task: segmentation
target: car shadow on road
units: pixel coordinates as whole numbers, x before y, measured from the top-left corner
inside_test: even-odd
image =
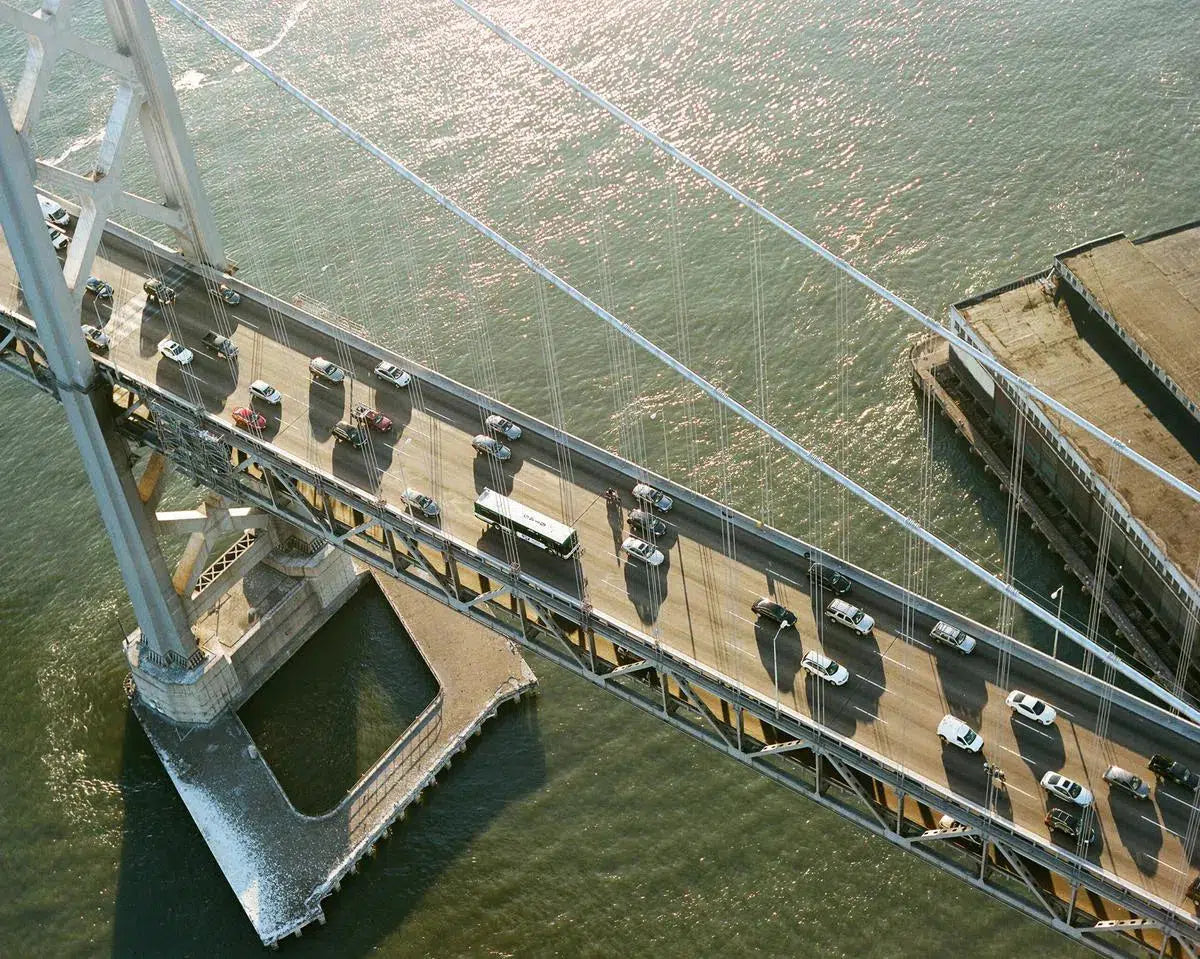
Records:
[[[1066,762],[1066,751],[1061,731],[1056,724],[1045,726],[1035,726],[1030,722],[1019,717],[1013,711],[1010,715],[1010,722],[1021,758],[1036,778],[1040,778],[1039,771],[1063,769]]]
[[[1156,856],[1163,846],[1163,827],[1150,815],[1154,810],[1153,803],[1110,790],[1109,801],[1111,819],[1115,826],[1119,839],[1134,861],[1140,873],[1151,877],[1157,874],[1159,864]]]
[[[984,759],[981,753],[970,753],[950,743],[942,743],[942,761],[947,783],[952,792],[980,805],[984,805],[987,789],[987,780],[982,766]]]
[[[795,689],[796,676],[800,668],[801,651],[798,636],[794,628],[784,627],[764,617],[758,617],[754,623],[755,638],[760,660],[773,684],[780,694],[791,694]]]
[[[657,567],[637,561],[624,560],[623,572],[627,595],[643,625],[650,625],[656,622],[662,605],[665,601],[668,589],[668,573],[671,559],[669,553],[664,553],[663,563]]]
[[[473,463],[473,471],[476,493],[482,493],[484,489],[489,489],[511,497],[514,483],[512,477],[501,462],[486,454],[476,454]]]
[[[964,654],[941,646],[933,646],[931,654],[934,660],[939,683],[950,713],[978,730],[982,724],[982,713],[988,701],[987,675],[994,675],[996,651],[980,644],[970,656],[991,657],[989,669],[965,670],[959,667],[955,660]],[[926,637],[921,642],[932,643]]]
[[[845,687],[836,687],[805,671],[804,676],[805,693],[810,715],[815,721],[843,736],[852,737],[856,734],[859,723],[865,719],[843,694]]]
[[[218,413],[225,407],[229,397],[235,392],[238,384],[239,369],[237,357],[231,360],[210,355],[198,349],[194,349],[193,370],[204,385],[201,394],[205,408],[211,413]],[[247,405],[238,401],[235,406]]]
[[[249,401],[249,408],[263,416],[267,425],[256,434],[266,442],[274,442],[282,426],[282,405],[269,404],[252,397]]]
[[[614,556],[620,557],[620,546],[624,536],[624,510],[620,503],[606,500],[606,519],[612,535]]]
[[[355,396],[354,402],[364,402],[377,409],[392,420],[394,432],[398,435],[411,423],[413,409],[411,399],[403,389],[393,388],[386,385],[379,385],[374,388],[373,394],[364,386],[364,394],[368,397],[365,401]]]
[[[310,432],[314,440],[319,443],[327,441],[332,435],[332,427],[343,418],[345,411],[345,394],[342,384],[324,384],[311,375],[309,379],[308,412]]]
[[[1200,802],[1200,797],[1181,787],[1158,780],[1153,793],[1154,801],[1160,811],[1162,827],[1180,837],[1189,836],[1189,826],[1193,813],[1193,805]],[[1189,865],[1194,868],[1200,868],[1200,843],[1191,843],[1191,850],[1188,856]],[[1184,846],[1188,845],[1185,839],[1180,838],[1180,843]]]

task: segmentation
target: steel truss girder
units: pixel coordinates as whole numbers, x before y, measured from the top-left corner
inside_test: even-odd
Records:
[[[977,874],[933,852],[919,837],[905,837],[885,821],[862,788],[854,789],[854,771],[929,808],[945,810],[971,830],[987,836],[986,845],[1004,846],[1001,855],[1025,859],[1168,931],[1173,938],[1189,943],[1200,937],[1196,924],[1098,873],[1090,863],[1043,844],[1010,824],[920,779],[800,715],[777,711],[775,702],[743,687],[595,610],[584,611],[582,601],[545,586],[525,573],[378,501],[372,495],[292,459],[289,455],[211,418],[205,426],[241,456],[254,456],[265,475],[276,474],[303,501],[298,485],[304,482],[367,517],[385,531],[444,552],[455,567],[458,563],[506,589],[518,602],[534,608],[539,624],[522,617],[521,626],[490,613],[493,603],[450,602],[441,587],[413,571],[396,568],[385,554],[387,547],[372,538],[369,546],[352,537],[340,544],[344,550],[592,682],[808,797],[1006,903],[1108,956],[1128,955],[1093,935],[1084,939],[1083,928],[1053,917]],[[773,754],[745,749],[726,734],[723,725],[699,698],[705,692],[791,738],[777,754],[809,747],[817,760],[829,762],[846,780],[846,788],[872,812],[868,815],[763,761]],[[633,665],[650,664],[662,680],[663,702],[641,695],[595,671],[556,624],[553,615],[581,622],[636,660]],[[288,521],[321,537],[329,533],[322,516],[281,511],[268,492],[246,474],[231,473],[220,480],[228,483],[231,495],[284,515]],[[682,718],[668,703],[666,677],[675,680],[686,699],[707,721],[703,726]],[[122,371],[103,366],[108,381],[129,390],[132,396],[150,389]],[[530,636],[528,625],[557,639],[569,655]],[[185,418],[190,410],[182,401],[167,396]]]
[[[194,262],[224,271],[226,266],[223,248],[186,132],[174,87],[145,0],[104,0],[104,14],[117,49],[95,43],[78,33],[70,0],[43,0],[40,10],[31,15],[0,3],[0,20],[24,32],[30,45],[11,114],[31,167],[52,190],[81,199],[78,220],[62,272],[77,307],[108,217],[121,207],[170,228],[180,240],[186,256]],[[117,84],[100,146],[88,175],[82,176],[37,159],[32,155],[36,129],[53,71],[67,51],[97,65]],[[139,125],[163,203],[123,190],[122,161],[135,124]]]

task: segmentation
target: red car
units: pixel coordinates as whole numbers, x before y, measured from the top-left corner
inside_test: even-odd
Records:
[[[356,404],[352,409],[352,418],[365,424],[381,432],[389,432],[392,427],[392,421],[380,412],[363,404]]]
[[[245,407],[234,409],[232,416],[235,424],[244,428],[256,431],[260,431],[266,428],[267,424],[266,418],[257,412]]]

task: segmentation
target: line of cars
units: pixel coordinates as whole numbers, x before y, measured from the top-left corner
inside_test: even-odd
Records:
[[[1047,793],[1082,810],[1094,803],[1094,795],[1087,787],[1055,771],[1046,771],[1038,782]],[[1054,707],[1040,698],[1015,688],[1006,697],[1005,703],[1013,714],[1043,726],[1054,725],[1058,715]],[[1043,819],[1050,833],[1061,833],[1086,845],[1094,840],[1095,830],[1089,819],[1059,808],[1051,808]],[[983,737],[962,720],[947,713],[939,722],[936,733],[943,744],[952,745],[971,753],[981,753],[984,743]],[[825,618],[865,636],[874,628],[874,620],[862,610],[837,595],[825,608]],[[1159,780],[1167,780],[1194,792],[1200,790],[1200,775],[1167,756],[1154,754],[1147,765]],[[801,661],[802,669],[822,680],[840,686],[849,680],[849,670],[817,650],[809,650]],[[1145,781],[1122,767],[1112,764],[1107,767],[1102,777],[1111,787],[1139,799],[1148,799],[1151,791]],[[938,620],[930,630],[930,638],[965,655],[974,652],[978,640],[952,624]],[[795,613],[768,597],[762,597],[750,607],[757,616],[774,621],[782,627],[793,627],[796,622]],[[1004,778],[998,769],[985,761],[985,770]]]

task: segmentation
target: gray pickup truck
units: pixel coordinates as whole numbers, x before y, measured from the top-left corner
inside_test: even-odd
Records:
[[[213,351],[220,357],[228,359],[238,356],[238,349],[231,339],[216,331],[210,330],[203,336],[202,341],[204,345]]]

